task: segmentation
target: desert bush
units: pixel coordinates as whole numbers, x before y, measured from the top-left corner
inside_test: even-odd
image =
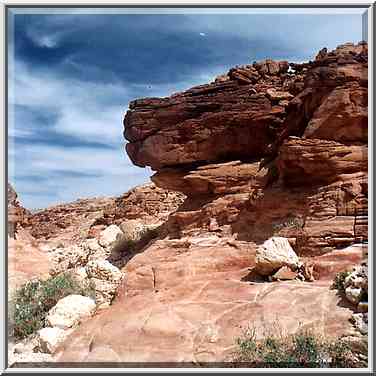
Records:
[[[287,336],[269,334],[261,340],[256,340],[256,335],[255,330],[247,330],[245,334],[236,340],[237,350],[233,360],[236,366],[260,368],[298,368],[302,367],[307,368],[334,368],[338,367],[343,368],[364,366],[354,354],[349,344],[343,339],[325,339],[321,336],[316,334],[312,331],[304,330],[299,330],[296,334]]]
[[[12,323],[13,325],[13,334],[15,338],[20,339],[24,338],[40,329],[44,326],[45,318],[49,310],[56,305],[59,300],[69,295],[74,294],[88,296],[95,299],[95,289],[92,283],[88,282],[78,281],[69,273],[62,273],[46,280],[33,280],[28,282],[16,290],[11,300],[11,309],[13,317]]]
[[[346,277],[347,277],[352,273],[348,271],[343,271],[338,273],[337,273],[332,284],[332,289],[336,289],[340,292],[344,292],[345,290],[344,284]]]
[[[277,232],[285,228],[301,229],[303,227],[304,223],[303,219],[298,217],[288,217],[287,219],[282,222],[273,223],[272,226],[274,232]]]

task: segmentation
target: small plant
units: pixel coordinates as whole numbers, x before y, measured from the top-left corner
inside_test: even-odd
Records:
[[[268,334],[262,340],[256,341],[256,331],[248,329],[244,335],[236,340],[238,348],[233,361],[237,365],[250,367],[279,368],[295,368],[306,367],[311,368],[334,367],[355,367],[364,366],[357,355],[356,357],[350,346],[344,339],[326,340],[312,331],[300,330],[295,335],[282,335]],[[367,342],[362,352],[367,354]]]
[[[303,219],[298,217],[288,217],[285,221],[281,222],[273,223],[272,226],[274,232],[277,232],[285,228],[301,229],[303,227],[304,223]]]
[[[22,286],[15,292],[11,302],[13,317],[13,334],[16,338],[20,339],[24,338],[42,328],[44,325],[45,318],[49,310],[61,299],[69,295],[74,294],[89,296],[95,299],[95,287],[89,282],[79,282],[69,273],[62,273],[44,281],[40,280],[34,280],[28,282]]]
[[[336,289],[340,292],[344,292],[345,290],[345,285],[344,287],[345,279],[352,273],[348,271],[343,271],[338,273],[337,273],[335,277],[332,285],[332,289]]]

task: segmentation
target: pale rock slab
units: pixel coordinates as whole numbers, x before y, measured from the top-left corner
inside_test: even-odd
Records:
[[[49,312],[46,319],[48,324],[52,327],[57,327],[63,329],[67,329],[73,327],[79,323],[83,318],[89,317],[93,315],[96,309],[96,305],[93,299],[84,296],[78,295],[69,295],[58,302]]]

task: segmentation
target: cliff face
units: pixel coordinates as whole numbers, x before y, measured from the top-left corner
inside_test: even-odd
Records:
[[[233,69],[210,84],[199,86],[167,98],[150,98],[133,101],[124,120],[127,154],[137,166],[150,166],[157,172],[151,177],[157,186],[183,192],[189,197],[179,211],[170,217],[170,231],[179,236],[199,231],[213,231],[224,234],[233,234],[239,239],[259,243],[273,235],[287,236],[299,255],[317,255],[367,239],[367,85],[367,44],[354,45],[349,43],[338,47],[329,53],[323,48],[313,62],[298,64],[268,60]]]
[[[95,362],[188,362],[189,366],[230,360],[236,347],[234,341],[250,325],[260,332],[276,322],[287,333],[295,333],[300,326],[313,329],[326,336],[340,336],[352,329],[349,320],[352,311],[330,287],[335,274],[361,262],[363,248],[351,244],[367,240],[367,44],[361,43],[357,45],[346,44],[329,53],[324,48],[312,63],[296,64],[269,60],[233,69],[210,84],[199,86],[167,98],[150,98],[133,101],[124,121],[127,153],[137,166],[151,166],[155,173],[151,179],[157,186],[185,193],[185,201],[167,217],[160,236],[128,259],[122,270],[125,276],[113,305],[81,325],[63,345],[56,357],[58,361]],[[298,281],[254,283],[250,271],[255,265],[257,246],[272,236],[286,237],[303,261],[312,262],[316,281],[305,283]]]

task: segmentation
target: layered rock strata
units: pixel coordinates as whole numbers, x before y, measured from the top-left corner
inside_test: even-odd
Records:
[[[199,86],[166,98],[146,98],[131,102],[124,120],[127,154],[137,166],[149,166],[156,171],[152,179],[157,186],[182,192],[189,197],[178,211],[169,218],[170,232],[178,236],[191,233],[214,230],[225,235],[233,234],[240,239],[261,243],[276,234],[289,238],[298,255],[318,255],[367,239],[367,206],[368,188],[367,159],[367,102],[367,44],[362,42],[356,45],[348,43],[338,47],[333,51],[319,53],[313,62],[298,64],[268,60],[232,69],[209,84]]]

